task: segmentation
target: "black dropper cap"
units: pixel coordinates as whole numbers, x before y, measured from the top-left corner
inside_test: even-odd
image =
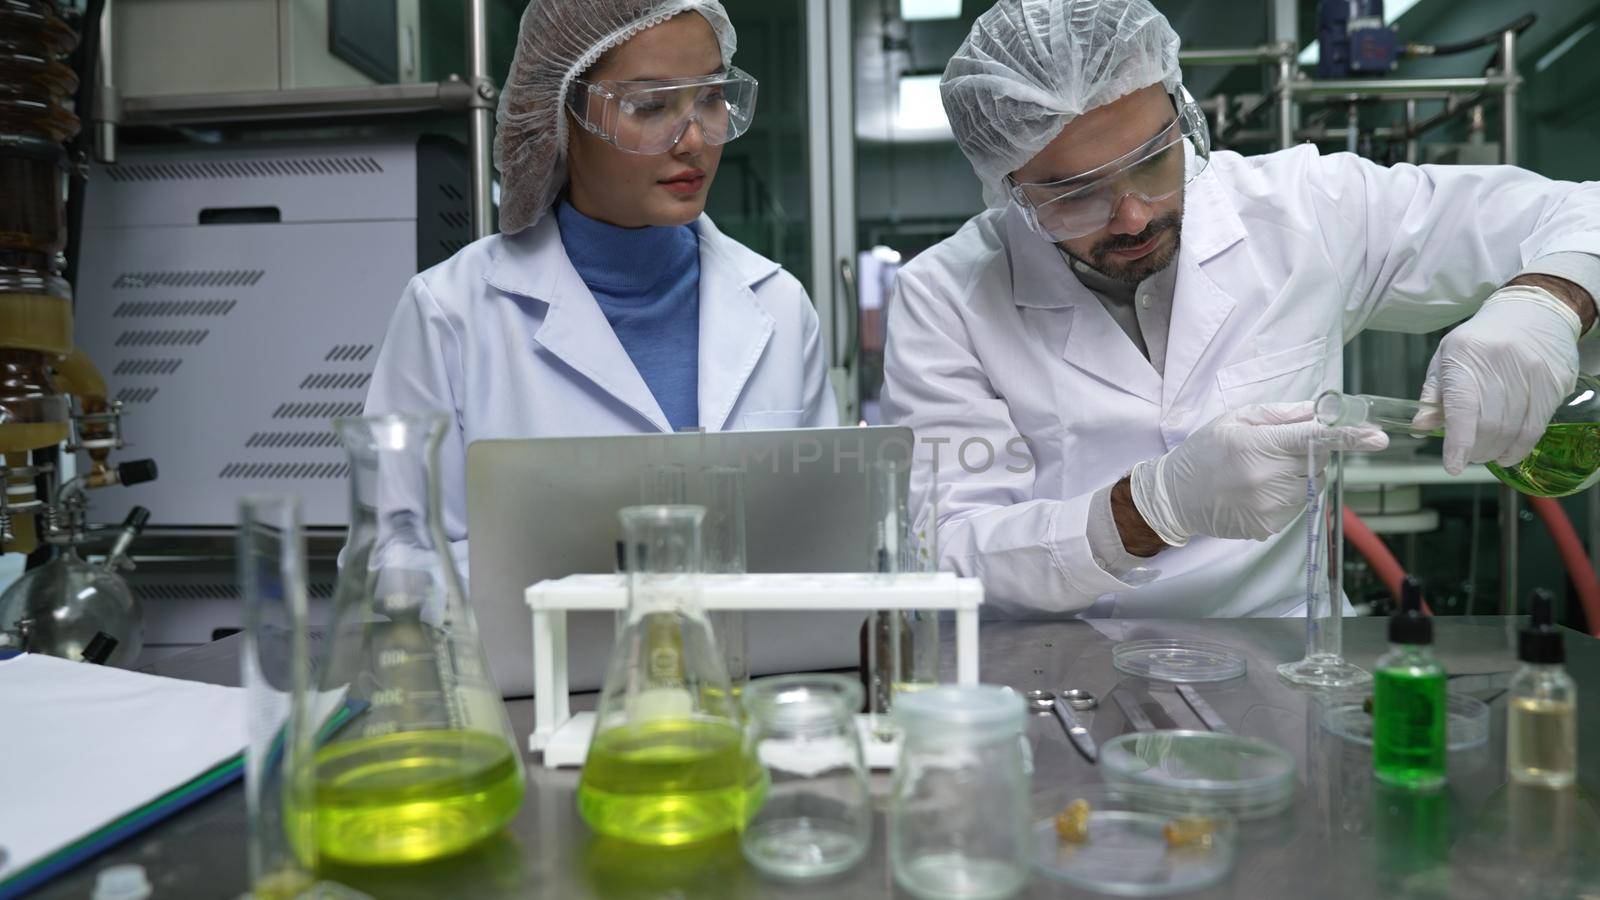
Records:
[[[1537,589],[1532,592],[1531,605],[1531,623],[1520,630],[1518,638],[1518,657],[1522,662],[1534,664],[1560,664],[1564,662],[1564,643],[1561,631],[1554,625],[1553,612],[1553,597],[1547,589]]]
[[[1432,644],[1432,619],[1423,615],[1421,607],[1423,590],[1421,579],[1408,575],[1403,579],[1401,589],[1401,609],[1389,619],[1389,642],[1395,644],[1422,645]]]

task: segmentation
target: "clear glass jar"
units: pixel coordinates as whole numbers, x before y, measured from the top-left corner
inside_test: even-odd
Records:
[[[862,859],[871,842],[872,816],[866,769],[853,715],[862,702],[862,687],[845,675],[803,674],[758,679],[749,685],[743,698],[748,721],[745,741],[746,753],[762,765],[767,781],[764,802],[754,812],[740,836],[744,857],[765,875],[788,880],[826,877],[848,870]]]
[[[890,861],[897,884],[916,897],[944,900],[1009,897],[1022,888],[1028,880],[1030,799],[1022,736],[1027,712],[1022,697],[1005,686],[938,686],[897,698],[893,719],[904,737],[889,810]]]

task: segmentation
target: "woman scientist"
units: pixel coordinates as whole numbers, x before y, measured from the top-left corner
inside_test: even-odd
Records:
[[[494,163],[503,181],[499,234],[482,239],[411,280],[388,328],[366,402],[366,414],[447,412],[454,424],[439,453],[443,519],[457,562],[466,567],[465,449],[481,439],[829,426],[837,424],[837,408],[827,381],[818,321],[805,290],[790,273],[718,231],[703,211],[724,145],[749,129],[757,91],[757,81],[732,65],[735,31],[718,0],[533,0],[522,17],[516,52],[499,105]]]

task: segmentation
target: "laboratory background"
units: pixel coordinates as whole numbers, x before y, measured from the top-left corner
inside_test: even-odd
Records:
[[[1292,548],[1305,608],[1272,620],[991,615],[981,578],[945,569],[906,465],[879,461],[840,481],[819,473],[860,428],[870,457],[899,439],[883,392],[897,276],[989,205],[941,102],[941,80],[990,0],[722,0],[742,71],[760,85],[755,117],[726,144],[704,210],[720,234],[782,267],[811,301],[830,408],[825,418],[704,432],[711,444],[486,440],[451,450],[443,419],[362,417],[391,322],[414,277],[500,230],[497,116],[527,4],[519,0],[0,0],[0,722],[0,836],[0,897],[1068,897],[1578,897],[1600,891],[1600,643],[1600,490],[1531,491],[1482,463],[1445,473],[1439,439],[1382,419],[1382,398],[1417,399],[1444,334],[1361,331],[1343,347],[1343,401],[1377,398],[1335,424],[1382,424],[1388,448],[1315,458]],[[1516,165],[1560,182],[1600,181],[1600,3],[1595,0],[1153,0],[1181,41],[1182,85],[1203,114],[1210,150],[1255,156],[1306,144],[1381,164]],[[1535,674],[1566,715],[1521,725],[1512,708]],[[395,471],[416,475],[415,522],[383,516]],[[437,496],[440,445],[467,487],[458,510]],[[1593,424],[1596,380],[1584,378],[1563,410]],[[692,763],[639,756],[661,741],[707,750]],[[650,821],[636,798],[670,796],[695,808]],[[411,529],[422,564],[382,570]],[[472,562],[434,523],[473,527]],[[361,785],[361,766],[399,761],[387,784]],[[1371,699],[1383,689],[1408,706],[1387,724]],[[796,461],[790,482],[761,476],[771,458]],[[1517,765],[1553,753],[1554,775]],[[835,425],[806,445],[797,425]]]

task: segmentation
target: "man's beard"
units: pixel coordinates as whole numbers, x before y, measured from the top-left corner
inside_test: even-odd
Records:
[[[1181,241],[1181,212],[1170,212],[1150,222],[1144,230],[1134,235],[1114,235],[1099,242],[1091,249],[1089,258],[1083,259],[1068,251],[1068,255],[1088,265],[1106,278],[1130,284],[1137,284],[1168,267],[1177,256]],[[1169,230],[1172,234],[1172,241],[1139,258],[1123,262],[1109,256],[1112,252],[1141,246]]]

